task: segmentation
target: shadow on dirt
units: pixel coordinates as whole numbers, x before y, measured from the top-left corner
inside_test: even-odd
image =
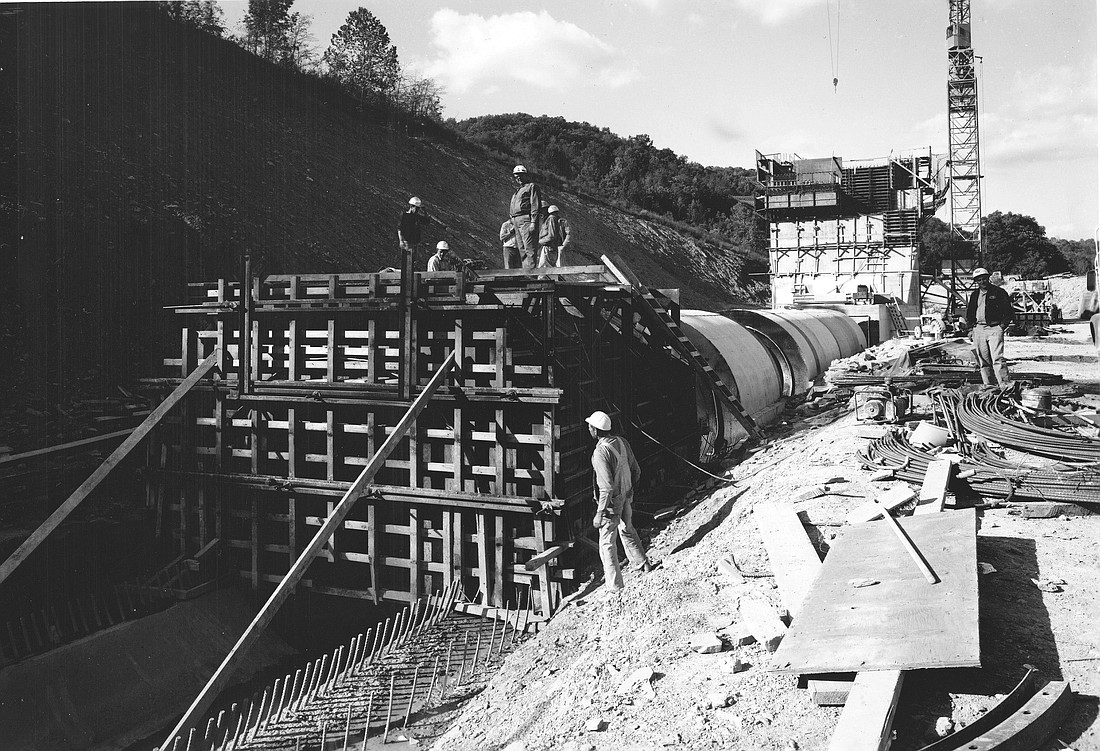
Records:
[[[1040,682],[1062,679],[1058,652],[1043,594],[1031,580],[1041,578],[1034,540],[981,535],[977,541],[977,560],[991,564],[997,571],[979,577],[979,629],[982,668],[907,671],[900,705],[902,709],[895,724],[898,740],[894,747],[898,751],[913,751],[937,739],[934,730],[937,718],[953,716],[952,695],[971,694],[989,697],[988,706],[996,703],[995,696],[1009,693],[1025,673],[1027,663],[1038,668]]]

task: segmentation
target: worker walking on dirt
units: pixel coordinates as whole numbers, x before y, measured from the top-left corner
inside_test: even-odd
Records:
[[[598,440],[591,459],[595,477],[594,495],[597,505],[593,526],[599,530],[599,552],[604,570],[605,585],[615,591],[624,587],[616,542],[620,538],[632,569],[643,571],[652,570],[653,566],[648,560],[641,541],[632,523],[633,488],[640,478],[641,471],[629,444],[622,435],[611,435],[612,420],[606,412],[594,411],[586,420],[590,434]]]
[[[510,215],[516,235],[516,246],[519,251],[522,267],[526,269],[534,269],[537,260],[539,249],[538,239],[540,232],[539,210],[542,204],[541,193],[523,165],[517,165],[513,171],[513,177],[518,187],[510,202]]]
[[[1008,293],[1000,287],[991,284],[989,271],[978,266],[972,274],[977,287],[970,296],[966,311],[966,317],[984,385],[1011,386],[1006,360],[1004,356],[1004,333],[1013,321],[1013,308]]]
[[[415,252],[419,247],[422,240],[423,229],[429,224],[430,220],[423,208],[421,198],[414,196],[409,199],[408,208],[401,216],[398,233],[399,244],[403,251],[413,255],[413,260],[415,265]]]
[[[540,251],[538,267],[562,267],[564,250],[570,241],[571,228],[567,220],[561,216],[559,208],[555,205],[550,205],[540,231],[539,241],[540,245]]]
[[[505,269],[520,268],[520,257],[517,248],[515,230],[511,218],[502,223],[500,230],[500,239],[502,243],[503,260]]]

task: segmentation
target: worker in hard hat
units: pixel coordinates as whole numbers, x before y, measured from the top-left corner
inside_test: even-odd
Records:
[[[966,310],[966,318],[984,386],[1009,386],[1011,382],[1004,353],[1004,332],[1013,322],[1013,308],[1008,293],[1001,287],[991,284],[989,271],[979,266],[973,270],[973,279],[978,287],[972,291]]]
[[[542,204],[541,192],[523,165],[516,165],[512,172],[517,188],[510,201],[510,216],[515,230],[516,244],[522,267],[526,269],[534,269],[538,258],[540,225],[539,211]]]
[[[449,271],[453,271],[461,269],[463,265],[461,261],[450,249],[449,244],[445,241],[439,241],[436,246],[436,251],[429,259],[427,263],[427,272]]]
[[[421,244],[423,231],[431,222],[423,207],[422,200],[418,197],[414,196],[409,199],[407,208],[401,217],[398,232],[399,245],[404,252],[412,254],[415,263],[415,253]]]
[[[610,416],[602,411],[594,411],[586,420],[590,433],[597,441],[591,460],[595,476],[594,495],[597,505],[593,526],[599,530],[599,553],[603,565],[605,583],[611,590],[620,590],[624,587],[616,542],[620,538],[631,568],[641,571],[650,571],[654,567],[648,560],[641,541],[632,523],[633,488],[640,478],[641,472],[630,445],[622,435],[611,435],[612,423]]]
[[[502,246],[503,260],[505,269],[519,268],[521,265],[516,239],[515,230],[512,220],[510,219],[502,223],[499,235]]]
[[[538,263],[539,268],[552,266],[561,267],[564,250],[570,241],[571,228],[556,205],[550,205],[541,227],[539,236],[540,252]]]

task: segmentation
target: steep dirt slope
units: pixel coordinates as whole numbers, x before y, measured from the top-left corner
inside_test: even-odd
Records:
[[[28,407],[43,412],[78,395],[96,395],[145,372],[175,344],[166,340],[163,306],[183,302],[185,282],[237,274],[242,254],[251,252],[258,273],[364,272],[396,264],[396,221],[410,194],[422,196],[434,221],[428,240],[448,239],[461,255],[499,265],[497,230],[508,209],[511,166],[461,142],[437,125],[366,109],[327,83],[269,65],[232,44],[175,24],[144,3],[0,5],[0,93],[8,104],[0,111],[0,306],[0,341],[9,355],[0,362],[0,409],[9,422]],[[714,308],[729,304],[740,294],[740,260],[668,229],[561,191],[550,192],[578,232],[576,259],[588,261],[606,252],[621,254],[653,287],[682,287],[687,305]],[[0,435],[0,443],[35,444],[47,439],[40,423],[27,436]]]

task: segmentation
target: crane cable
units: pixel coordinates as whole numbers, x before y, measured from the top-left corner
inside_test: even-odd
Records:
[[[839,67],[840,37],[840,6],[841,0],[836,0],[836,38],[834,44],[833,31],[833,25],[831,5],[831,0],[826,0],[827,21],[827,25],[830,49],[830,58],[832,77],[832,82],[835,94],[838,83]]]

